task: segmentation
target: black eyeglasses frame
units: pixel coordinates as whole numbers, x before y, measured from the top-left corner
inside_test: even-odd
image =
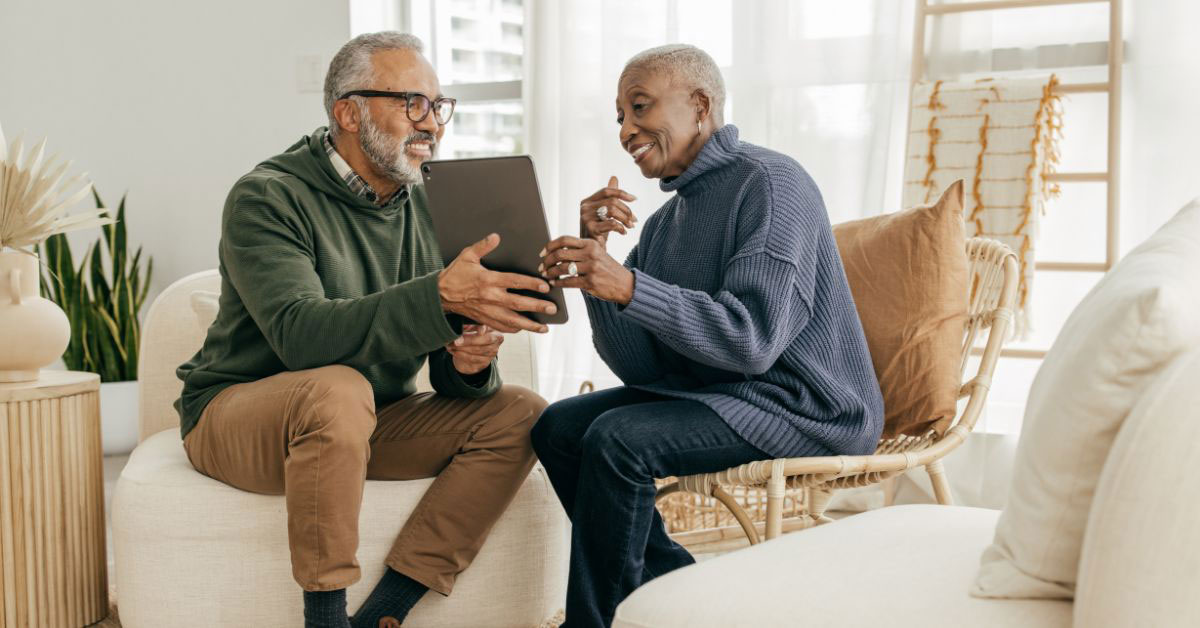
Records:
[[[404,99],[408,119],[413,122],[420,122],[427,118],[430,113],[434,111],[434,119],[439,125],[446,126],[452,117],[458,101],[454,98],[443,96],[433,99],[421,92],[396,92],[380,90],[353,90],[340,95],[338,100],[346,99],[352,96],[369,97],[384,97],[396,99]],[[413,117],[413,103],[416,98],[424,99],[428,104],[423,113],[418,118]],[[439,108],[444,103],[450,103],[450,112],[446,115],[444,121],[438,112]]]

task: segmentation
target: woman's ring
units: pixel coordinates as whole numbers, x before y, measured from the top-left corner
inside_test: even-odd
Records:
[[[568,276],[578,276],[578,267],[576,262],[573,261],[568,264],[567,271]]]
[[[595,212],[596,215],[599,220],[603,220],[607,219],[608,215],[608,208],[605,206],[601,206],[596,209]]]

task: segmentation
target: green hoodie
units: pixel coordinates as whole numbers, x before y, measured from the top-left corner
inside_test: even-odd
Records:
[[[258,165],[234,185],[225,202],[218,258],[222,284],[219,312],[200,351],[176,372],[185,384],[177,404],[184,437],[195,426],[207,404],[221,391],[233,384],[255,381],[278,373],[341,364],[357,369],[372,384],[377,408],[415,393],[415,376],[428,356],[431,382],[438,394],[475,399],[493,394],[500,384],[495,365],[477,376],[460,376],[443,346],[460,336],[462,324],[442,311],[437,283],[438,273],[443,267],[422,187],[414,185],[410,195],[399,194],[386,206],[378,207],[354,194],[336,172],[323,147],[324,126],[277,156]]]

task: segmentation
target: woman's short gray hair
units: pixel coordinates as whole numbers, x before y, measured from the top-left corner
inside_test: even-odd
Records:
[[[410,34],[393,31],[383,31],[356,36],[345,44],[332,59],[324,81],[324,105],[328,117],[330,130],[335,136],[340,128],[333,114],[333,107],[339,96],[349,91],[368,88],[373,78],[374,69],[371,60],[374,53],[382,51],[402,49],[423,53],[423,44],[419,38]],[[355,98],[361,107],[361,98]]]
[[[690,90],[699,90],[705,93],[710,101],[710,114],[718,127],[723,123],[723,114],[725,98],[725,88],[723,78],[719,68],[713,59],[704,51],[694,46],[685,44],[670,44],[649,49],[636,54],[627,62],[621,75],[622,80],[630,72],[663,72],[669,75],[674,82]]]

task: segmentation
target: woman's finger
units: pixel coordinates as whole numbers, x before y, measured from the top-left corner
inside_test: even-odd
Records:
[[[596,211],[601,207],[605,207],[608,209],[607,218],[618,220],[623,223],[628,227],[633,227],[637,220],[631,209],[625,204],[618,200],[600,201],[588,202],[581,206],[581,217],[585,219],[591,218],[596,219],[600,219]]]
[[[586,201],[591,201],[609,198],[617,198],[631,202],[635,201],[637,197],[615,186],[608,186],[600,189],[583,200]]]
[[[566,264],[572,262],[581,262],[592,258],[592,253],[586,249],[578,248],[561,248],[551,253],[544,257],[538,271],[544,274],[546,270],[560,264]]]
[[[567,276],[551,280],[551,285],[556,287],[565,288],[576,288],[586,290],[590,285],[587,279],[585,274],[585,276]]]
[[[549,280],[557,279],[563,277],[572,276],[569,272],[569,263],[562,263],[549,268],[544,272],[544,276]],[[582,262],[576,262],[576,270],[578,275],[586,275],[592,267],[592,263],[587,261]]]
[[[587,233],[591,236],[596,236],[613,231],[617,231],[623,235],[628,233],[628,229],[621,222],[614,220],[596,220],[594,219],[586,224]]]
[[[550,253],[563,248],[584,248],[587,241],[574,236],[564,235],[549,242],[540,254],[541,257],[545,257]]]

